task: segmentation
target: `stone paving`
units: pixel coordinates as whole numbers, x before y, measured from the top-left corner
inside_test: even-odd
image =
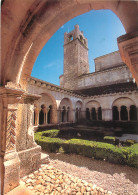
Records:
[[[31,190],[32,194],[37,195],[49,195],[47,194],[56,195],[86,195],[107,195],[111,194],[113,195],[113,193],[102,189],[85,181],[80,179],[77,177],[72,176],[55,168],[55,167],[48,165],[41,165],[41,168],[33,173],[29,175],[22,178],[22,183],[25,184],[26,187]]]

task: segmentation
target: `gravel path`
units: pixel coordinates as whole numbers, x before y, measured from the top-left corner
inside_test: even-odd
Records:
[[[89,183],[95,184],[105,190],[107,190],[119,195],[138,195],[138,171],[137,169],[126,166],[118,165],[109,163],[104,161],[96,160],[85,157],[79,155],[69,154],[70,155],[65,154],[61,154],[49,153],[50,161],[50,165],[51,165],[57,169],[58,169],[71,175],[76,176],[83,180],[87,181]]]

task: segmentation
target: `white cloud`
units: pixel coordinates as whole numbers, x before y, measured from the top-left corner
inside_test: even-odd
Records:
[[[55,62],[52,62],[43,66],[43,69],[51,68],[56,67],[60,67],[62,63],[61,62],[60,60],[56,60]]]

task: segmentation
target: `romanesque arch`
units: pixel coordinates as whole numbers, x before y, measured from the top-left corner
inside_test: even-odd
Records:
[[[86,107],[86,117],[89,121],[89,119],[94,120],[102,120],[102,111],[101,106],[99,102],[95,100],[90,100],[92,101],[87,102]]]
[[[39,119],[38,124],[43,125],[49,124],[53,124],[57,123],[57,106],[56,101],[52,95],[45,93],[46,94],[41,94],[42,97],[38,100],[38,105]]]
[[[60,103],[59,108],[60,108],[59,111],[59,120],[62,122],[71,122],[72,120],[72,110],[73,106],[71,100],[68,98],[63,98]]]
[[[81,115],[82,110],[82,102],[79,100],[78,100],[75,105],[75,121],[78,122],[79,120],[80,118],[81,120],[82,114]]]
[[[65,1],[54,1],[40,0],[36,2],[35,0],[29,1],[24,1],[20,2],[16,1],[5,0],[2,4],[2,69],[2,82],[4,86],[7,81],[11,81],[15,83],[21,84],[22,88],[25,88],[26,84],[25,78],[28,78],[30,75],[35,61],[39,53],[43,47],[49,39],[54,33],[60,27],[66,22],[74,17],[89,11],[93,9],[97,10],[104,9],[110,9],[118,16],[122,23],[127,33],[135,32],[137,29],[137,2],[132,1],[128,2],[120,1],[102,1],[98,2],[91,0]],[[121,55],[123,59],[127,64],[136,80],[137,80],[137,71],[138,71],[136,66],[132,66],[131,62],[128,63],[127,57],[129,57],[127,51],[123,51],[124,45],[123,46],[121,37],[118,41],[120,46]],[[131,34],[124,40],[136,37],[135,33]],[[18,20],[16,19],[18,14]]]
[[[136,106],[135,102],[131,99],[127,97],[122,97],[117,99],[113,102],[112,107],[112,112],[113,120],[120,120],[124,121],[131,120],[137,120],[137,113]]]

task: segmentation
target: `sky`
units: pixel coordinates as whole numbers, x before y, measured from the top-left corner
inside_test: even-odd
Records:
[[[60,28],[55,33],[49,40],[43,48],[40,53],[35,62],[32,72],[31,76],[35,77],[42,80],[58,85],[59,85],[60,81],[59,80],[59,76],[63,74],[63,70],[64,48],[63,49],[64,42],[64,32],[71,32],[76,24],[80,25],[79,26],[80,30],[84,32],[84,36],[88,39],[88,46],[89,50],[88,53],[89,59],[90,73],[95,71],[94,59],[97,57],[113,52],[118,50],[117,41],[117,37],[121,36],[121,35],[125,34],[125,30],[121,22],[117,16],[113,12],[109,10],[93,10],[91,11],[76,17],[66,23]]]

